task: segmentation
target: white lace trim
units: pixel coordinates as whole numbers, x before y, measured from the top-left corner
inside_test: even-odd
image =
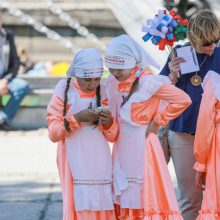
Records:
[[[112,210],[114,209],[113,205],[112,196],[112,186],[111,184],[97,185],[88,185],[74,184],[74,199],[75,207],[76,211],[91,210],[95,211],[104,210]]]
[[[111,185],[113,181],[112,179],[104,179],[100,180],[92,179],[74,179],[74,185]]]
[[[121,206],[121,208],[127,208],[138,209],[142,209],[143,207],[143,184],[141,180],[140,183],[136,182],[130,182],[127,189],[123,190],[121,193],[121,195],[115,195],[114,199],[114,203],[115,203]]]

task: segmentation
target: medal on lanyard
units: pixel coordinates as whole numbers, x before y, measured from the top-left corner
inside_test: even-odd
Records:
[[[202,82],[202,78],[198,75],[198,72],[196,72],[195,75],[194,74],[191,78],[191,82],[193,86],[200,86]],[[202,62],[200,66],[200,70],[201,68],[205,62],[208,56],[206,56]]]
[[[191,77],[191,81],[192,85],[197,86],[201,85],[202,80],[200,76],[199,76],[197,72],[196,73],[195,75]]]

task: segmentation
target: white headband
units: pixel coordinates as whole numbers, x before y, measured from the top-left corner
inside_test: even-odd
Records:
[[[151,65],[159,69],[160,67],[158,63],[138,44],[129,36],[127,35],[121,35],[121,36],[114,38],[108,45],[106,50],[105,63],[108,68],[119,69],[128,69],[137,66],[141,69],[143,69],[148,66]]]
[[[92,48],[86,48],[88,49],[83,49],[78,52],[75,56],[73,61],[70,66],[67,72],[67,77],[69,78],[73,77],[84,78],[92,78],[101,77],[103,72],[103,61],[101,55],[96,49]]]

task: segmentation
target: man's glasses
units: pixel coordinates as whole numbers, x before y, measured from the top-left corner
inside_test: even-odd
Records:
[[[218,44],[220,40],[220,39],[215,40],[210,42],[206,42],[203,44],[201,45],[205,47],[207,46],[211,46],[213,44]]]

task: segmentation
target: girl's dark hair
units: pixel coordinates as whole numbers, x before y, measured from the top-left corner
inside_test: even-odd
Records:
[[[101,107],[101,99],[100,88],[100,84],[96,89],[96,103],[97,107]],[[95,126],[96,128],[98,125],[98,121],[96,121],[93,123]]]
[[[100,107],[101,105],[101,101],[100,88],[100,84],[96,89],[96,101],[97,107]]]
[[[68,100],[68,94],[67,96],[70,84],[71,78],[67,78],[65,91],[64,94],[64,106],[63,110],[64,122],[65,129],[69,132],[71,131],[69,123],[65,117],[66,116],[67,108],[66,109]]]
[[[139,77],[137,77],[134,82],[133,82],[130,90],[128,95],[127,100],[129,99],[131,95],[135,92],[138,86],[139,82]]]
[[[139,82],[139,77],[137,77],[134,82],[133,82],[130,90],[128,95],[122,104],[121,107],[128,101],[130,97],[136,90],[138,86]]]

